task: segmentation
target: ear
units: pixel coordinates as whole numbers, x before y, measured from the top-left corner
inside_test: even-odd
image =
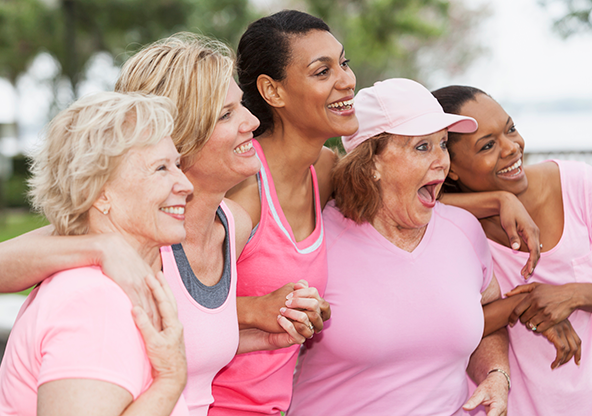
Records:
[[[453,164],[451,162],[448,176],[449,178],[454,181],[458,181],[459,180],[459,176],[455,173]]]
[[[373,168],[372,175],[373,175],[371,179],[375,182],[377,182],[381,179],[381,175],[382,167],[381,163],[378,158],[375,158],[374,163],[374,170]]]
[[[106,215],[109,213],[110,207],[110,202],[108,197],[105,191],[101,191],[101,193],[97,199],[93,204],[93,207],[97,209],[100,212]]]
[[[261,95],[266,102],[271,106],[276,108],[283,107],[285,104],[281,96],[281,84],[267,75],[263,74],[258,76],[257,83],[257,87]]]

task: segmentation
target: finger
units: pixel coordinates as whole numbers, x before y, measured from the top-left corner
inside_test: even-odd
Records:
[[[296,331],[295,327],[294,327],[293,323],[284,316],[278,315],[277,319],[279,324],[286,332],[290,337],[293,344],[303,344],[306,338]]]
[[[466,403],[462,406],[465,411],[473,410],[487,399],[487,397],[486,393],[481,390],[478,387],[473,394]]]
[[[322,319],[320,314],[315,313],[311,312],[305,312],[307,315],[309,320],[312,324],[314,328],[314,332],[319,334],[322,330],[324,326],[323,319]]]
[[[146,313],[142,308],[138,306],[134,306],[132,309],[132,314],[134,321],[140,332],[146,344],[147,343],[158,335],[157,331],[149,319]]]
[[[522,276],[526,279],[532,275],[540,257],[540,243],[539,232],[538,227],[537,229],[528,231],[526,230],[520,233],[523,241],[525,242],[528,248],[530,254],[526,264],[522,271]]]
[[[160,282],[153,276],[148,276],[146,280],[149,286],[156,301],[159,313],[162,318],[162,324],[163,328],[167,328],[176,323],[177,319],[177,313],[174,307]]]
[[[285,302],[285,306],[295,309],[300,309],[313,312],[320,316],[321,312],[320,305],[318,300],[313,298],[290,298]]]
[[[297,324],[298,328],[297,332],[308,339],[314,335],[314,325],[310,321],[307,314],[304,312],[292,309],[286,308],[280,308],[280,314],[285,317],[288,318],[295,323],[299,323],[303,325],[298,325]]]
[[[577,349],[575,354],[574,355],[574,361],[579,367],[581,360],[581,356],[582,352],[581,345],[581,340],[578,335],[574,332],[576,339]]]
[[[548,338],[554,345],[557,351],[555,360],[551,364],[551,369],[554,369],[558,367],[563,359],[565,347],[563,340],[560,335],[558,328],[554,328],[554,334]]]
[[[489,411],[485,414],[488,416],[502,416],[506,414],[506,412],[502,409],[501,409],[496,406],[492,405],[491,407],[490,405]]]
[[[306,280],[302,279],[295,284],[294,285],[294,290],[302,289],[304,288],[308,288],[309,286],[308,282]]]
[[[177,306],[176,299],[169,284],[165,277],[163,272],[159,271],[156,275],[156,278],[160,284],[164,291],[171,304],[173,305],[175,312],[177,312]]]
[[[512,223],[507,224],[503,227],[505,232],[506,232],[510,245],[510,247],[514,250],[519,250],[519,249],[521,245],[521,241],[520,236],[519,237],[517,230],[516,225],[514,222],[510,222]]]
[[[325,299],[321,299],[320,305],[321,313],[321,317],[323,321],[330,319],[331,315],[331,311],[330,304]]]
[[[319,302],[321,298],[316,288],[312,287],[304,287],[306,288],[297,289],[293,292],[288,295],[290,298],[297,298],[295,297],[304,298],[310,298],[315,299]]]
[[[536,287],[536,283],[528,283],[530,284],[526,284],[517,286],[513,289],[506,293],[505,296],[513,296],[519,294],[532,292]]]

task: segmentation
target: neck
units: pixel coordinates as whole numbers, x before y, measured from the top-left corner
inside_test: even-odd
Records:
[[[202,247],[212,238],[216,220],[216,212],[224,197],[224,193],[214,192],[206,192],[202,189],[195,187],[193,195],[188,198],[185,213],[185,225],[187,234],[185,242],[191,245],[195,244]]]
[[[382,210],[378,213],[372,223],[372,226],[383,236],[393,244],[403,250],[411,252],[419,245],[424,235],[427,228],[427,224],[416,228],[410,227],[406,227]]]

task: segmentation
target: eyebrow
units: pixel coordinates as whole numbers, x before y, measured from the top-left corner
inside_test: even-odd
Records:
[[[316,62],[321,62],[326,63],[331,61],[333,59],[328,56],[322,56],[318,58],[317,58],[310,62],[307,66],[308,67],[315,63]],[[344,47],[342,46],[340,57],[344,56]]]
[[[480,141],[491,138],[492,134],[488,134],[478,139],[477,140],[475,143],[476,147],[478,145]],[[509,126],[507,125],[510,124],[511,120],[511,117],[509,116],[505,124],[505,126]]]

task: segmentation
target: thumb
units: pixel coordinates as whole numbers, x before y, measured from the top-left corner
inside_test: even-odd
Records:
[[[132,310],[133,319],[141,334],[144,340],[150,339],[151,337],[155,336],[156,332],[148,316],[144,310],[140,306],[135,306]]]
[[[475,409],[478,405],[482,404],[486,399],[486,393],[479,389],[477,389],[465,404],[462,406],[464,410],[468,410],[467,411]]]

